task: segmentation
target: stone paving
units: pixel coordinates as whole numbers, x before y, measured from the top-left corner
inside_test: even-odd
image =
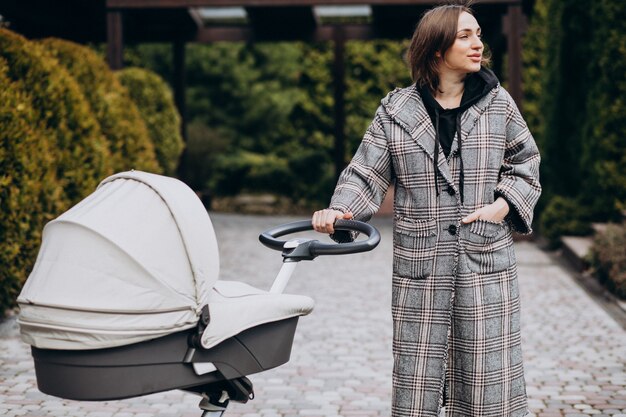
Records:
[[[225,414],[229,417],[332,417],[339,416],[388,417],[390,413],[391,378],[391,319],[389,310],[391,286],[391,221],[383,218],[374,220],[384,239],[375,251],[365,254],[322,258],[300,264],[285,292],[309,295],[317,301],[312,315],[300,319],[290,362],[274,370],[251,376],[257,397],[246,404],[233,404]],[[530,408],[537,417],[626,416],[626,332],[582,290],[565,269],[530,242],[516,243],[522,298],[522,331]],[[32,361],[28,347],[19,340],[14,322],[10,320],[0,324],[0,416],[160,417],[200,417],[197,396],[175,391],[120,401],[100,402],[77,402],[58,399],[37,391]],[[268,288],[281,265],[280,253],[263,248],[256,238],[262,230],[295,219],[284,217],[264,217],[212,214],[220,246],[222,279],[244,281],[261,288]]]

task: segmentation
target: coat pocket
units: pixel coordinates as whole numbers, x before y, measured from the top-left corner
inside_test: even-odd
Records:
[[[416,220],[398,216],[395,218],[394,239],[393,273],[397,276],[415,279],[424,279],[431,275],[433,268],[433,260],[435,252],[437,233],[437,224],[435,219],[421,220]]]
[[[470,224],[464,236],[464,244],[467,257],[467,266],[473,272],[480,274],[493,273],[501,271],[510,267],[514,261],[513,254],[512,239],[509,227],[506,222],[497,223],[478,219]]]

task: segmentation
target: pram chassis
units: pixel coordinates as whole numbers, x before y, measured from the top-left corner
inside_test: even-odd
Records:
[[[203,396],[200,406],[205,411],[203,416],[213,415],[220,416],[226,408],[229,400],[244,402],[253,397],[252,383],[245,376],[276,367],[289,361],[298,316],[250,327],[209,349],[203,349],[195,337],[202,332],[203,323],[199,322],[198,327],[142,342],[118,347],[88,350],[64,350],[32,348],[38,386],[41,392],[67,399],[93,401],[122,399],[176,389],[197,393]],[[334,255],[367,251],[373,249],[381,239],[378,231],[365,223],[351,221],[337,220],[336,229],[362,232],[369,236],[367,240],[342,244],[325,244],[309,239],[295,239],[285,242],[275,238],[288,234],[312,229],[310,221],[293,222],[264,232],[260,237],[261,242],[272,249],[281,250],[284,260],[283,268],[279,273],[270,292],[281,293],[294,270],[294,263],[304,260],[311,260],[321,254]],[[194,370],[194,364],[212,363],[216,371],[198,375]]]
[[[122,399],[175,389],[181,389],[199,393],[211,391],[218,387],[220,381],[234,379],[273,368],[286,363],[289,359],[298,317],[256,326],[228,339],[209,350],[189,348],[188,339],[196,329],[187,330],[144,342],[114,348],[76,351],[32,348],[38,386],[41,392],[67,399],[93,401]],[[195,363],[212,363],[219,371],[197,376],[191,365]],[[185,359],[191,349],[193,357]]]

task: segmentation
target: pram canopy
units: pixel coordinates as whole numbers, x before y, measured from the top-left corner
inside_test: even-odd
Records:
[[[42,244],[35,266],[18,299],[21,310],[19,320],[23,340],[33,346],[52,349],[90,349],[119,346],[155,338],[195,326],[202,308],[206,304],[219,273],[219,257],[216,237],[209,216],[195,193],[183,183],[175,179],[137,171],[129,171],[104,179],[95,192],[56,219],[48,223],[44,229]]]

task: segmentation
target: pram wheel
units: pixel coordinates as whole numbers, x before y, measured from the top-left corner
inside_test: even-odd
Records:
[[[199,406],[203,412],[202,417],[219,417],[223,415],[230,401],[245,403],[249,400],[254,398],[254,394],[252,382],[247,377],[243,377],[225,381],[222,389],[212,390],[202,394],[202,399]]]
[[[224,415],[225,410],[221,411],[204,411],[201,417],[220,417]]]
[[[221,417],[224,413],[228,405],[229,401],[229,397],[227,392],[223,391],[220,397],[214,394],[208,395],[204,395],[199,405],[200,409],[203,410],[202,417]]]

